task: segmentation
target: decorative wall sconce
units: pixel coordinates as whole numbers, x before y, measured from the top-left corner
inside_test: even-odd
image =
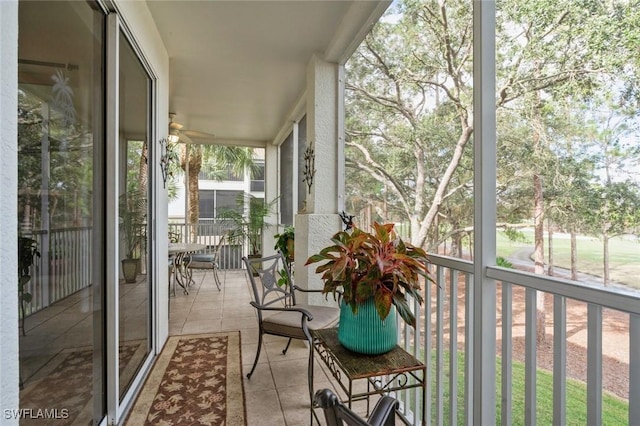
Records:
[[[308,192],[310,195],[312,185],[316,170],[315,167],[315,154],[312,140],[310,141],[304,153],[304,157],[305,163],[303,174],[304,175],[303,182],[306,182],[308,188]]]
[[[160,166],[162,174],[163,182],[163,187],[166,188],[166,184],[168,177],[172,176],[171,167],[172,163],[177,162],[177,155],[174,149],[175,143],[171,137],[175,135],[171,135],[167,138],[163,138],[159,141],[160,151]]]

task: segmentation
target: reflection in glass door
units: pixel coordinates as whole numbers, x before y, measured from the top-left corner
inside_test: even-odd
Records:
[[[103,224],[104,199],[101,190],[104,178],[100,164],[104,155],[104,38],[105,14],[93,3],[70,1],[49,2],[19,1],[18,174],[19,271],[20,345],[20,409],[47,410],[48,420],[39,419],[40,425],[55,420],[55,424],[97,424],[105,416],[104,343],[104,321]]]
[[[151,285],[149,249],[150,245],[149,218],[150,193],[148,181],[148,149],[151,98],[150,94],[151,80],[126,38],[121,34],[119,38],[120,65],[119,76],[119,171],[119,225],[121,268],[119,284],[119,394],[121,399],[150,351],[151,309]]]

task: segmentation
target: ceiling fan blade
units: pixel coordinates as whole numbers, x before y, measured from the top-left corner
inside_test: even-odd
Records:
[[[176,122],[170,122],[169,127],[173,130],[181,130],[183,127],[183,125]]]
[[[211,140],[215,139],[215,135],[210,133],[203,132],[194,130],[182,130],[181,133],[193,139],[200,139]]]
[[[192,144],[194,143],[193,140],[183,133],[181,132],[179,135],[179,142],[181,142],[187,144]]]

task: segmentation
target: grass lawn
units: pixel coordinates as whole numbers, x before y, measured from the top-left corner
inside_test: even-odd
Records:
[[[567,379],[566,411],[567,425],[587,425],[587,399],[585,383],[570,379]],[[549,371],[537,370],[537,408],[536,413],[538,425],[553,425],[553,376]],[[524,425],[524,379],[525,375],[523,363],[514,361],[512,379],[512,425]],[[602,425],[619,425],[628,423],[628,402],[603,391],[602,409],[603,413]],[[464,352],[458,352],[458,395],[457,399],[458,409],[458,415],[457,424],[464,425],[463,411],[464,403]],[[496,365],[497,373],[497,401],[496,408],[497,424],[501,424],[501,359],[498,358]],[[444,393],[444,415],[445,423],[448,423],[449,410],[449,391],[447,386]],[[445,366],[449,363],[449,352],[444,352]],[[436,395],[435,380],[432,382],[432,397]],[[432,370],[435,375],[435,354],[432,358]],[[432,424],[435,419],[435,411],[432,406]],[[449,371],[444,371],[446,376]]]
[[[611,240],[609,245],[610,255],[610,276],[613,281],[622,283],[640,289],[640,283],[637,278],[640,274],[640,244],[636,241],[623,238],[616,238]],[[592,237],[578,236],[577,258],[579,271],[601,277],[603,276],[603,244],[601,240]],[[526,243],[510,241],[501,231],[497,233],[497,255],[507,258],[523,247],[530,247],[533,252],[533,230],[524,228],[523,233],[526,237]],[[554,265],[559,267],[570,268],[570,238],[564,234],[558,234],[553,238],[554,256]],[[545,259],[548,260],[548,242],[545,235]]]

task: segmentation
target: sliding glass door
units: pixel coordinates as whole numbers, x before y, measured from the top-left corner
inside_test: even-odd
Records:
[[[19,271],[20,347],[20,405],[28,423],[32,420],[46,424],[99,424],[107,417],[115,422],[120,416],[143,372],[151,363],[152,297],[151,227],[152,183],[150,160],[153,156],[152,131],[152,78],[141,59],[140,52],[125,34],[116,13],[110,14],[97,3],[72,1],[19,1],[18,174]]]
[[[118,169],[119,211],[120,260],[122,267],[122,275],[119,281],[118,297],[119,375],[119,390],[121,399],[151,349],[151,315],[150,244],[149,211],[150,201],[149,178],[149,144],[151,101],[151,80],[126,37],[120,33],[119,38],[119,124],[118,141],[119,165]]]
[[[103,245],[103,175],[105,87],[104,83],[105,13],[91,3],[71,1],[49,2],[20,1],[19,5],[18,180],[19,265],[20,351],[20,408],[33,410],[33,416],[46,409],[45,418],[60,424],[96,424],[105,416],[104,300]]]

